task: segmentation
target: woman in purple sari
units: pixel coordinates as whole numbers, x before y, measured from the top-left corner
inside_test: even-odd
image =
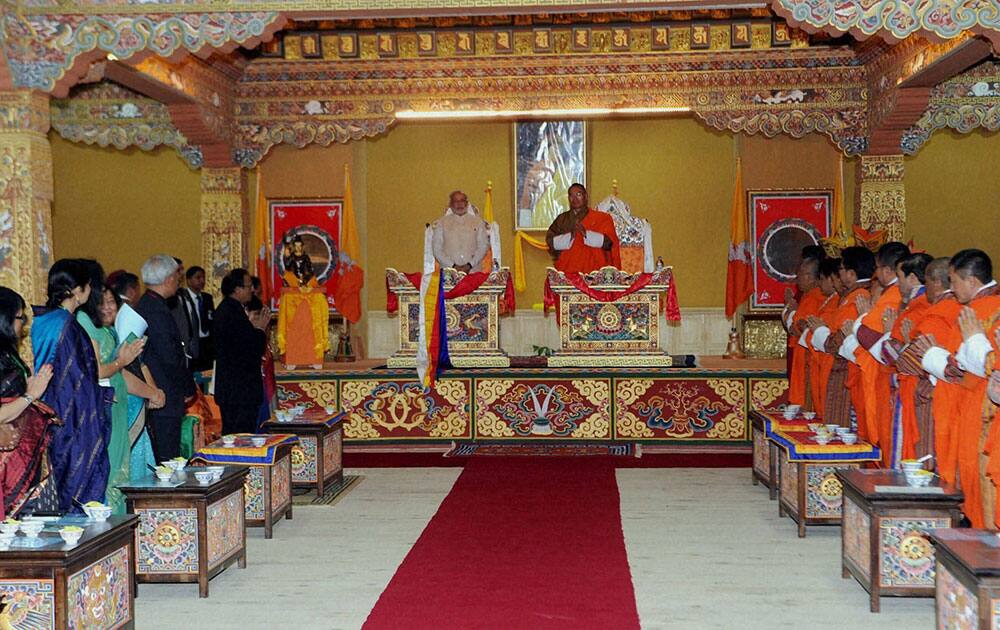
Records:
[[[47,312],[35,318],[30,332],[36,369],[45,364],[52,364],[53,376],[42,400],[54,409],[63,422],[62,427],[53,427],[50,454],[52,477],[58,491],[59,509],[64,512],[81,511],[81,506],[90,501],[104,502],[109,469],[107,446],[110,438],[110,426],[102,391],[98,384],[98,365],[91,340],[74,317],[75,310],[88,299],[91,290],[87,265],[74,259],[61,259],[49,270]]]

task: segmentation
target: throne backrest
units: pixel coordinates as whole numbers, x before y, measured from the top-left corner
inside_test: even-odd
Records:
[[[612,216],[621,246],[621,261],[622,269],[630,273],[644,272],[644,260],[645,220],[638,217],[633,216],[629,204],[616,196],[612,195],[599,202],[596,209]]]

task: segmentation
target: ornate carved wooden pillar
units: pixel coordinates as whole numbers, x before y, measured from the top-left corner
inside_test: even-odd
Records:
[[[857,161],[856,172],[856,221],[863,228],[869,230],[886,230],[888,240],[902,240],[905,231],[906,217],[903,154],[895,155],[864,155]]]
[[[245,251],[249,230],[247,191],[247,177],[240,167],[206,168],[201,170],[201,206],[202,262],[206,270],[207,282],[206,290],[218,296],[221,280],[230,269],[237,267],[245,267],[247,258]]]
[[[51,221],[51,204],[53,197],[53,177],[51,149],[47,136],[50,124],[48,95],[37,91],[18,90],[0,92],[0,284],[16,290],[30,303],[44,303],[47,273],[52,262]]]

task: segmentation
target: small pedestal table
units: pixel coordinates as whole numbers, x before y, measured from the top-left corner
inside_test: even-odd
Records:
[[[0,596],[5,606],[3,615],[11,628],[80,628],[93,629],[134,628],[135,554],[133,531],[138,521],[134,515],[113,516],[103,522],[97,522],[82,516],[67,516],[58,521],[50,522],[36,539],[29,539],[19,534],[8,550],[0,551]],[[75,525],[85,529],[77,545],[69,546],[59,537],[58,530],[62,525]]]
[[[985,630],[1000,627],[1000,539],[995,531],[971,529],[942,529],[929,534],[936,551],[936,628],[977,629]]]
[[[963,496],[960,490],[937,479],[928,487],[913,488],[907,485],[903,473],[889,470],[839,470],[836,474],[843,486],[844,497],[842,527],[842,577],[854,577],[870,593],[870,612],[879,612],[881,596],[933,597],[935,584],[935,554],[927,535],[935,530],[956,527],[961,519],[960,506]]]
[[[136,575],[139,583],[199,583],[199,597],[208,597],[210,579],[236,561],[241,569],[246,567],[246,553],[244,515],[244,482],[249,470],[241,466],[227,466],[220,480],[202,485],[194,477],[192,468],[168,482],[160,482],[152,475],[142,480],[119,486],[127,498],[128,510],[140,519],[136,532]]]
[[[247,527],[264,527],[265,540],[272,537],[273,524],[284,517],[290,520],[292,516],[291,481],[291,450],[298,442],[296,435],[284,434],[237,434],[234,446],[226,447],[221,439],[205,446],[195,454],[191,461],[215,465],[236,465],[249,468],[244,484],[245,515]],[[252,437],[264,438],[264,444],[259,447],[253,446]]]
[[[262,429],[278,434],[292,434],[298,437],[299,441],[291,450],[291,470],[293,487],[314,488],[318,497],[323,496],[326,484],[343,479],[343,435],[341,422],[345,414],[341,413],[332,416],[326,413],[308,413],[295,418],[288,422],[282,422],[272,419],[263,424]]]

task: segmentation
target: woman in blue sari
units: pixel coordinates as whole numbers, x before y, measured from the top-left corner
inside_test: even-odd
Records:
[[[83,511],[81,506],[90,501],[104,502],[109,471],[108,446],[111,428],[102,391],[98,383],[98,363],[91,340],[73,316],[77,308],[88,300],[91,290],[87,267],[81,260],[61,259],[51,267],[48,277],[47,312],[35,318],[30,332],[36,371],[44,364],[52,364],[53,376],[42,400],[52,408],[63,422],[62,427],[53,427],[50,454],[53,481],[57,487],[59,508],[63,512]]]

